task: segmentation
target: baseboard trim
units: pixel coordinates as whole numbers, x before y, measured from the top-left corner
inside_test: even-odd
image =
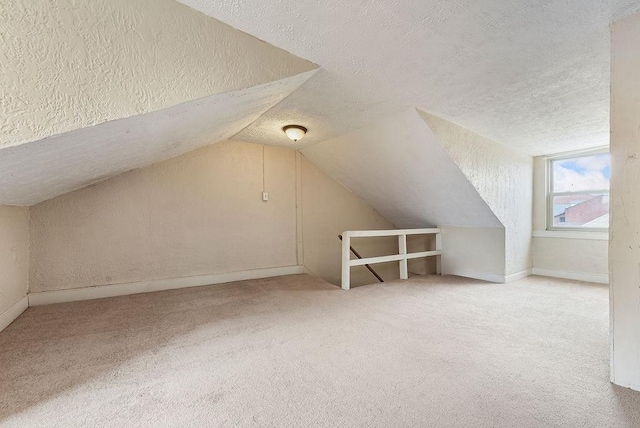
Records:
[[[614,380],[611,380],[611,383],[618,386],[640,392],[640,385],[636,384],[632,382],[618,382]]]
[[[529,276],[533,274],[533,269],[531,268],[509,275],[508,274],[505,278],[507,284],[508,283],[516,281],[524,278]]]
[[[35,306],[112,297],[169,290],[227,283],[231,282],[280,276],[300,274],[304,273],[304,266],[281,267],[196,276],[179,278],[145,281],[112,285],[96,286],[72,289],[31,293],[27,296],[29,306]]]
[[[454,275],[469,278],[481,280],[494,283],[505,283],[505,276],[497,274],[485,272],[478,271],[470,269],[454,269],[456,270],[446,272],[443,274],[450,275]]]
[[[29,306],[28,301],[28,296],[24,296],[24,297],[0,314],[0,332],[10,325],[13,321],[19,317]]]
[[[604,274],[597,274],[567,271],[533,267],[533,275],[551,277],[574,280],[588,282],[604,284],[609,284],[609,276]]]

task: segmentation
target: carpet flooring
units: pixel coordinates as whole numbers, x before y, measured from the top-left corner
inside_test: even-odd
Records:
[[[306,275],[293,276],[31,308],[0,334],[0,426],[261,426],[294,427],[330,426],[403,427],[609,427],[640,426],[640,394],[609,384],[608,287],[532,276],[505,286],[454,277],[423,276],[403,281],[359,287],[347,292]]]

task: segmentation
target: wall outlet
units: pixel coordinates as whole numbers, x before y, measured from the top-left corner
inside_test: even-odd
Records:
[[[269,200],[269,196],[268,192],[262,192],[262,201],[267,202]]]

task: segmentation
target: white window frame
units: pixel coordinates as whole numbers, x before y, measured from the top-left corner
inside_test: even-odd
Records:
[[[600,233],[609,231],[608,228],[571,227],[553,226],[553,200],[554,196],[562,196],[575,194],[594,193],[602,193],[610,195],[610,189],[591,189],[579,191],[559,192],[554,192],[553,185],[553,169],[552,165],[554,161],[558,161],[596,155],[600,154],[609,153],[609,148],[605,147],[592,150],[566,153],[559,155],[545,157],[546,161],[546,230],[551,231],[561,231],[576,232],[576,231],[588,233],[595,232]]]

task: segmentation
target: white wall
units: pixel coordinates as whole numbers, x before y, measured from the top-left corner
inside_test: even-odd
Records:
[[[486,228],[460,227],[441,225],[443,245],[442,262],[442,274],[449,274],[501,283],[506,282],[505,269],[505,228]]]
[[[314,65],[172,0],[70,0],[66,1],[34,0],[3,0],[0,10],[3,38],[0,48],[2,61],[0,109],[4,114],[0,125],[0,146],[18,144],[116,119],[153,111],[198,98],[271,82],[312,69]]]
[[[266,203],[261,200],[263,185],[263,146],[235,141],[226,141],[141,169],[132,171],[94,185],[36,205],[31,208],[31,238],[30,291],[36,292],[175,278],[297,265],[302,257],[311,272],[333,283],[339,283],[341,249],[337,234],[350,229],[393,228],[391,224],[352,193],[299,156],[300,167],[296,169],[296,152],[288,149],[265,146],[265,183],[270,199]],[[356,246],[365,255],[379,255],[397,251],[397,242],[379,241]],[[355,285],[376,282],[370,272],[354,268]],[[387,279],[399,278],[396,265],[380,266],[380,273]]]
[[[393,229],[397,228],[349,190],[321,171],[302,155],[302,210],[304,253],[304,265],[311,272],[336,285],[341,285],[341,243],[337,236],[347,230]],[[352,239],[352,246],[364,257],[370,257],[398,253],[397,237],[381,238]],[[355,286],[374,283],[378,280],[363,266],[352,268],[351,285]],[[373,269],[385,280],[397,280],[399,276],[398,262],[372,265]]]
[[[507,276],[529,270],[532,266],[531,243],[533,159],[530,156],[476,134],[456,124],[424,112],[420,113],[448,154],[503,225],[505,237],[505,272]]]
[[[595,232],[546,231],[546,160],[542,157],[535,157],[534,162],[534,181],[533,185],[534,205],[533,227],[534,231],[533,244],[533,266],[535,274],[604,283],[609,283],[608,254],[608,234]]]
[[[0,331],[5,326],[1,323],[6,319],[2,315],[23,298],[28,292],[29,234],[29,215],[28,208],[7,206],[0,206]]]
[[[637,44],[640,39],[640,14],[635,14],[612,24],[611,124],[611,136],[610,149],[612,166],[611,173],[610,245],[609,249],[611,324],[612,336],[611,379],[616,384],[640,390],[640,285],[640,194],[637,187],[640,182],[640,107],[640,80],[637,75],[640,68],[640,51]]]

